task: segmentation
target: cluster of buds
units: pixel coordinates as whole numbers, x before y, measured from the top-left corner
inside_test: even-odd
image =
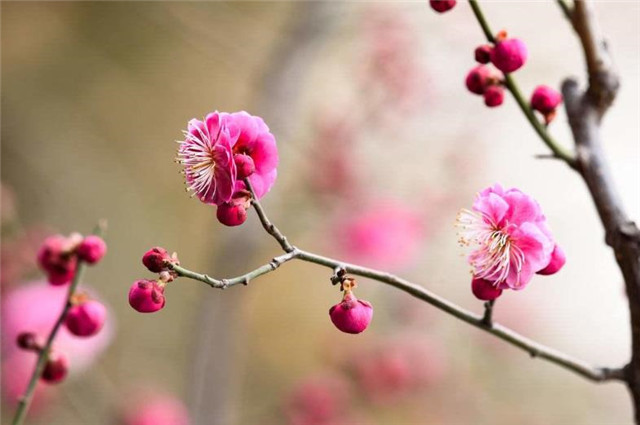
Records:
[[[179,265],[179,261],[176,253],[170,255],[164,248],[158,247],[154,247],[149,250],[143,255],[142,262],[145,267],[150,271],[158,274],[158,280],[153,280],[141,279],[134,282],[130,288],[128,297],[130,305],[137,311],[143,313],[150,313],[155,312],[163,308],[165,304],[165,300],[164,291],[166,284],[174,280],[178,276],[169,266],[172,264]]]
[[[78,233],[73,233],[67,237],[60,235],[54,235],[47,238],[40,248],[37,255],[37,259],[40,266],[47,275],[49,283],[53,285],[62,285],[70,283],[73,280],[79,261],[83,261],[89,264],[93,265],[97,263],[103,258],[106,253],[107,248],[105,243],[102,238],[92,235],[84,237]]]
[[[78,233],[74,233],[67,237],[60,235],[54,235],[45,239],[38,252],[37,257],[39,265],[47,274],[49,283],[56,286],[68,284],[73,280],[80,262],[84,262],[92,265],[96,264],[105,256],[107,248],[103,239],[96,235],[92,235],[84,237]],[[85,293],[72,293],[67,301],[70,305],[63,322],[68,331],[73,335],[80,337],[89,337],[97,334],[103,327],[106,320],[107,312],[106,307]],[[41,377],[43,381],[51,383],[61,382],[67,375],[69,368],[69,361],[66,355],[58,351],[49,349],[47,353],[47,361]],[[22,332],[17,339],[17,344],[21,349],[42,354],[45,346],[38,336],[32,332]]]
[[[341,302],[331,307],[329,313],[332,323],[342,332],[353,334],[358,334],[364,331],[370,324],[373,314],[373,310],[372,306],[368,301],[357,299],[352,291],[357,285],[355,279],[346,276],[344,270],[340,268],[334,280],[334,283],[340,283],[340,289],[343,293],[343,298]]]
[[[468,74],[465,82],[468,90],[475,94],[483,95],[485,104],[489,107],[495,107],[501,105],[504,100],[504,74],[511,73],[521,68],[526,62],[528,55],[528,51],[524,42],[516,38],[508,38],[505,31],[501,31],[495,38],[495,45],[485,44],[477,47],[474,52],[474,59],[480,64],[473,68]]]
[[[68,373],[69,369],[69,361],[66,355],[60,352],[49,350],[44,368],[40,377],[41,380],[48,383],[58,383],[64,380]],[[23,332],[18,335],[16,342],[19,348],[28,351],[32,351],[39,354],[44,350],[44,344],[33,332]]]

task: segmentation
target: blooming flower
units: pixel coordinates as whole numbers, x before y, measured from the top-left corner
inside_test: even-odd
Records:
[[[459,213],[457,221],[460,228],[460,244],[477,246],[469,255],[468,260],[473,269],[474,277],[492,282],[498,289],[523,289],[529,282],[534,274],[544,269],[550,264],[555,244],[545,218],[538,203],[532,198],[516,188],[506,190],[497,184],[484,190],[478,194],[471,210],[464,209]]]
[[[221,114],[224,122],[231,129],[238,132],[238,138],[231,140],[231,145],[233,154],[243,166],[243,170],[254,168],[248,177],[258,199],[262,198],[272,187],[276,178],[279,159],[275,138],[262,118],[251,115],[244,111],[227,114]],[[244,182],[239,179],[235,183],[235,191],[246,189]],[[244,168],[247,162],[247,155],[253,162],[253,167]],[[231,200],[230,195],[225,201]]]
[[[228,127],[217,111],[206,115],[204,122],[193,118],[188,124],[188,128],[184,133],[185,139],[180,144],[177,161],[183,165],[188,190],[192,191],[203,203],[219,205],[231,199],[236,182],[236,167],[231,148],[238,138],[239,134],[236,127]]]

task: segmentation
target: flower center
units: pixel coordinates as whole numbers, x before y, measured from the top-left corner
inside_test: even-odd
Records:
[[[500,228],[488,215],[464,209],[458,215],[456,224],[459,229],[459,243],[463,246],[469,246],[474,245],[478,246],[469,256],[469,261],[476,277],[492,281],[496,287],[505,281],[514,267],[519,277],[524,260],[524,255],[521,249],[516,245],[508,231],[509,225]]]
[[[184,132],[185,138],[178,151],[178,156],[177,161],[184,166],[184,172],[187,182],[187,191],[193,191],[192,196],[198,195],[202,199],[208,196],[212,190],[214,195],[216,188],[214,175],[216,164],[212,141],[209,135],[204,133],[201,129],[197,128],[199,134],[195,135],[187,131]]]

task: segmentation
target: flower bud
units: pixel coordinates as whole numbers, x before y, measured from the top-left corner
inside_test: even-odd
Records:
[[[455,7],[456,5],[456,0],[430,0],[430,5],[432,9],[439,13],[443,13],[448,11]]]
[[[484,93],[484,101],[486,106],[490,107],[494,107],[498,106],[502,104],[504,100],[504,90],[501,86],[497,86],[489,86]]]
[[[40,350],[40,345],[35,334],[32,332],[21,332],[17,337],[16,342],[18,347],[25,350],[36,351]]]
[[[243,179],[252,175],[255,171],[255,165],[253,159],[249,155],[243,154],[235,154],[234,157],[234,161],[236,165],[237,171],[237,179]]]
[[[38,262],[41,268],[47,273],[49,282],[53,285],[63,285],[69,283],[74,277],[77,265],[77,257],[74,253],[76,246],[72,240],[61,235],[54,235],[45,239],[38,252],[37,257]]]
[[[516,38],[505,38],[505,39],[498,41],[491,52],[491,61],[495,67],[505,73],[514,72],[525,64],[528,56],[528,51],[524,42]]]
[[[561,104],[563,99],[560,93],[552,88],[541,84],[540,86],[536,87],[533,93],[530,101],[532,109],[533,109],[541,113],[544,117],[547,124],[551,122],[555,116],[557,107]]]
[[[242,204],[224,203],[226,204],[219,205],[217,209],[216,216],[219,222],[227,226],[237,226],[242,224],[246,221],[247,217],[247,213],[245,208]]]
[[[89,300],[77,305],[72,306],[69,311],[65,323],[67,329],[74,335],[82,337],[88,337],[97,334],[103,326],[106,318],[106,308],[100,302],[93,300]]]
[[[549,263],[546,267],[541,270],[537,272],[537,274],[544,275],[551,275],[557,272],[563,267],[566,262],[566,256],[564,252],[560,246],[556,244],[553,250],[551,255],[551,259]]]
[[[89,235],[83,239],[77,249],[77,253],[79,258],[89,264],[95,264],[101,260],[106,253],[107,248],[106,244],[102,238],[98,236],[94,235]]]
[[[475,297],[481,300],[486,301],[495,300],[502,294],[502,290],[495,286],[493,282],[480,278],[473,277],[471,285],[472,292]]]
[[[163,308],[165,304],[164,290],[164,286],[160,285],[157,281],[143,279],[134,282],[129,291],[129,304],[137,311],[143,313],[148,313],[155,312]]]
[[[474,52],[474,56],[476,61],[481,64],[488,64],[490,61],[492,46],[488,45],[481,45],[476,48]]]
[[[142,260],[143,265],[150,271],[154,273],[159,273],[168,269],[164,261],[170,261],[173,259],[169,254],[164,248],[160,247],[153,247],[144,254]]]
[[[489,86],[496,84],[500,81],[500,76],[498,72],[488,66],[482,65],[478,65],[469,72],[465,80],[465,84],[468,90],[475,94],[482,95]]]
[[[52,351],[50,352],[41,377],[42,380],[49,383],[59,383],[67,376],[69,367],[69,360],[64,354]]]
[[[368,326],[371,321],[373,313],[372,305],[366,301],[357,299],[351,291],[346,291],[342,301],[338,304],[334,305],[329,311],[331,320],[336,327],[343,332],[347,333],[356,334],[363,332]]]

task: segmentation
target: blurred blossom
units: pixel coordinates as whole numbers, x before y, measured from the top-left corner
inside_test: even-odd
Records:
[[[297,384],[286,401],[284,407],[284,412],[290,425],[327,425],[340,424],[348,407],[348,402],[351,397],[348,381],[340,376],[329,373],[310,376]]]
[[[132,398],[133,402],[126,407],[123,421],[124,425],[189,425],[191,421],[185,404],[178,398],[169,394],[159,394],[155,388],[148,388],[138,393],[142,396]]]
[[[36,269],[35,259],[39,248],[46,236],[51,233],[50,229],[44,226],[38,225],[32,225],[23,232],[16,235],[11,239],[7,240],[3,239],[0,249],[0,287],[2,291],[6,290],[8,286],[15,284],[24,279],[25,276]]]
[[[348,366],[353,369],[357,381],[370,400],[376,403],[392,402],[401,397],[409,396],[428,387],[429,385],[436,384],[445,374],[447,365],[441,347],[422,335],[410,335],[406,334],[398,337],[385,338],[378,341],[374,347],[361,347],[362,352],[352,353]]]
[[[342,208],[343,214],[335,223],[338,247],[346,261],[352,262],[381,269],[398,269],[411,265],[417,259],[423,238],[426,233],[421,214],[412,208],[399,202],[389,201],[378,201],[365,208]]]
[[[29,375],[29,371],[35,366],[36,354],[19,350],[16,344],[17,335],[26,331],[35,333],[40,339],[45,340],[55,323],[65,303],[68,287],[53,286],[43,281],[33,282],[10,289],[3,295],[1,316],[3,367],[3,378],[4,372],[17,373],[9,382],[3,381],[3,394],[10,400],[15,400],[19,394],[25,390]],[[108,346],[114,333],[113,316],[109,315],[102,331],[92,338],[85,338],[74,336],[64,327],[60,328],[54,344],[55,350],[65,354],[73,365],[72,373],[86,368],[96,361],[96,359]],[[25,374],[21,374],[21,370],[27,370]]]
[[[400,108],[404,111],[410,111],[425,100],[427,87],[425,83],[427,72],[419,61],[420,54],[417,48],[419,35],[405,14],[396,8],[384,7],[373,7],[364,14],[365,60],[364,80],[369,94],[371,82],[381,90],[383,98],[394,106]]]
[[[314,126],[314,137],[309,157],[313,162],[313,167],[308,167],[311,189],[318,194],[342,198],[346,196],[357,196],[357,174],[358,168],[357,161],[353,161],[355,144],[359,130],[357,121],[331,110],[319,115]],[[318,172],[318,170],[326,170],[326,172]]]

